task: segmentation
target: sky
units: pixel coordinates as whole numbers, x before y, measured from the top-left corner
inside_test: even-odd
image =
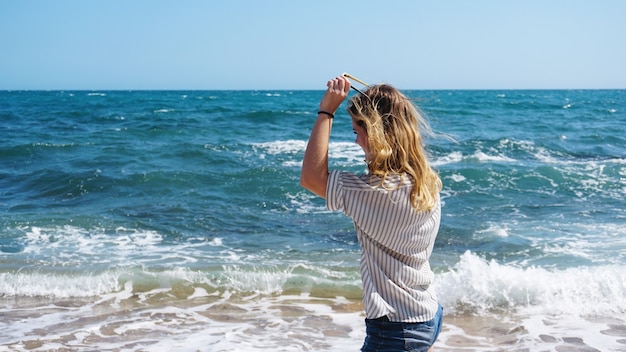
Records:
[[[369,83],[389,83],[403,89],[626,89],[626,0],[392,0],[388,1],[372,0],[117,0],[95,1],[73,0],[0,0],[0,90],[193,90],[234,89],[277,90],[324,89],[328,79],[347,72]]]

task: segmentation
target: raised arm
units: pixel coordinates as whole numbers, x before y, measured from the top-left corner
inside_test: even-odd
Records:
[[[319,111],[308,142],[303,161],[300,182],[302,186],[322,198],[326,198],[326,189],[328,177],[328,147],[334,114],[338,108],[347,96],[350,89],[350,83],[348,79],[342,76],[336,78],[328,81],[327,85],[327,89],[319,105]]]

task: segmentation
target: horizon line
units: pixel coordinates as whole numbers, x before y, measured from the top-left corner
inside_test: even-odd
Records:
[[[24,89],[20,89],[0,88],[1,92],[51,92],[68,91],[87,92],[108,91],[112,92],[129,91],[207,91],[326,91],[321,88],[311,89],[299,88],[295,89],[285,88],[56,88],[46,89],[42,88]],[[626,87],[620,88],[405,88],[395,87],[399,90],[418,91],[537,91],[560,90],[626,90]]]

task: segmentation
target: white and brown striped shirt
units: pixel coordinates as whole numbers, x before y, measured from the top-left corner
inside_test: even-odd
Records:
[[[352,173],[333,170],[329,175],[326,194],[326,205],[329,210],[340,210],[353,219],[356,232],[361,248],[361,274],[363,285],[363,300],[367,318],[374,319],[386,315],[391,321],[420,322],[431,320],[437,312],[438,304],[436,296],[430,288],[434,275],[429,265],[429,261],[440,224],[441,208],[440,202],[430,211],[417,212],[410,204],[410,195],[412,184],[408,177],[388,176],[383,187],[379,187],[380,179],[369,175],[356,175]]]

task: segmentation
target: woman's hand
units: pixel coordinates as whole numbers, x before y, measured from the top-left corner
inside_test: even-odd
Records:
[[[325,93],[320,102],[319,109],[323,111],[327,111],[334,114],[341,104],[346,98],[348,95],[351,85],[350,81],[346,77],[342,76],[339,76],[333,79],[332,79],[327,82],[327,89]]]

